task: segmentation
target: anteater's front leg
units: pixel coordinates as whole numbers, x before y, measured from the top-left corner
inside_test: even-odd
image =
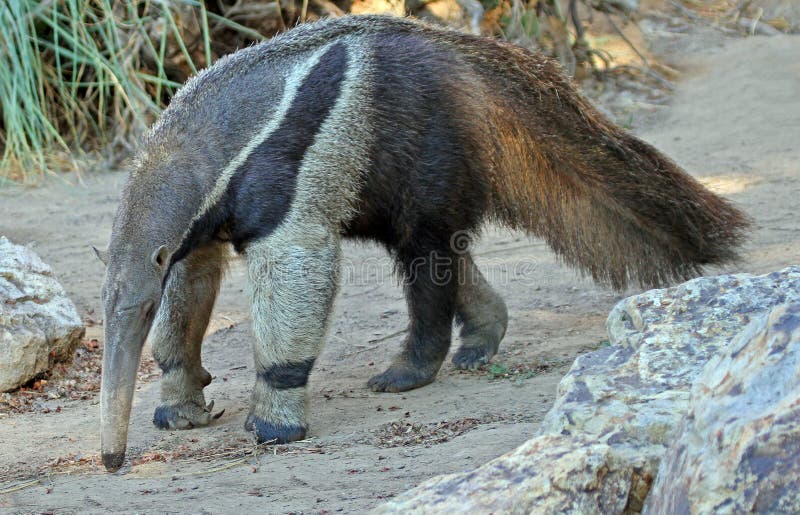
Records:
[[[285,224],[275,233],[249,245],[246,252],[252,293],[253,324],[255,335],[254,353],[257,376],[252,396],[250,411],[244,429],[254,432],[259,442],[282,443],[304,439],[307,428],[305,416],[307,380],[323,342],[337,286],[340,249],[338,235],[320,226],[301,226],[297,224]]]
[[[201,345],[217,295],[227,256],[227,249],[219,244],[199,249],[183,260],[175,264],[165,288],[160,307],[150,334],[154,357],[162,369],[163,375],[161,382],[161,405],[156,408],[153,421],[156,426],[162,429],[185,429],[206,425],[211,421],[211,405],[206,406],[202,388],[211,383],[211,375],[201,366]]]

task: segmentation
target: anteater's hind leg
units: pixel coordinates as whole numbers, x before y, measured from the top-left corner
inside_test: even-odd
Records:
[[[406,285],[406,294],[410,318],[409,330],[404,345],[404,349],[394,360],[392,364],[386,371],[371,378],[367,384],[373,391],[396,392],[409,390],[431,383],[434,379],[446,356],[451,342],[452,324],[456,301],[456,274],[455,261],[446,239],[443,244],[426,244],[416,238],[412,249],[399,249],[397,257],[402,268]]]
[[[227,256],[227,249],[220,244],[194,251],[189,257],[175,264],[165,288],[161,304],[150,337],[152,342],[153,354],[163,373],[161,384],[161,405],[156,408],[153,421],[156,426],[163,429],[185,429],[206,425],[212,420],[211,405],[206,406],[203,390],[211,381],[211,374],[201,366],[201,345],[217,295]]]
[[[465,369],[473,369],[488,362],[496,353],[507,328],[507,308],[502,298],[494,291],[478,269],[468,252],[459,256],[458,272],[459,280],[456,307],[456,320],[461,326],[460,334],[462,343],[452,359],[455,367]]]
[[[304,439],[307,428],[305,416],[308,378],[315,360],[321,349],[337,287],[340,250],[338,235],[320,226],[293,223],[283,225],[292,229],[278,232],[249,245],[246,252],[252,296],[253,328],[255,333],[254,354],[257,375],[252,395],[250,411],[244,429],[254,432],[259,442],[282,443]]]

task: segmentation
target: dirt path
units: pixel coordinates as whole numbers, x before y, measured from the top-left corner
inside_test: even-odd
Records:
[[[621,297],[598,288],[559,265],[544,244],[505,232],[489,231],[477,248],[479,264],[506,298],[512,318],[496,364],[523,372],[510,378],[491,378],[491,373],[460,373],[446,365],[434,384],[405,394],[375,394],[364,386],[369,377],[384,368],[398,348],[406,322],[403,296],[392,278],[388,258],[376,247],[347,245],[346,281],[338,298],[332,331],[311,380],[310,439],[301,444],[256,450],[242,429],[252,377],[248,312],[241,266],[234,266],[225,283],[204,352],[204,362],[215,378],[206,393],[226,414],[211,427],[185,432],[158,432],[149,421],[158,399],[158,381],[152,380],[140,384],[133,411],[129,455],[135,462],[116,475],[107,475],[84,459],[98,454],[98,400],[50,401],[51,413],[0,414],[0,457],[1,491],[59,458],[66,463],[38,484],[0,496],[0,511],[110,511],[309,512],[363,511],[433,475],[467,470],[507,451],[528,439],[551,404],[558,381],[576,355],[596,347],[605,339],[604,322],[609,309]],[[800,196],[800,145],[800,38],[781,37],[732,41],[704,50],[704,60],[693,62],[694,76],[680,84],[671,106],[645,118],[637,132],[711,185],[743,206],[756,220],[757,228],[746,252],[746,262],[729,270],[763,272],[800,262],[800,234],[795,205]],[[0,190],[0,233],[19,243],[29,243],[53,267],[83,315],[99,312],[99,292],[103,270],[88,246],[106,244],[117,197],[124,178],[119,172],[87,177],[82,187],[55,182],[29,191]],[[685,42],[673,42],[676,49],[689,48]]]

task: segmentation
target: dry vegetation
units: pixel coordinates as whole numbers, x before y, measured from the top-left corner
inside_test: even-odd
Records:
[[[13,392],[0,393],[0,420],[11,415],[25,413],[60,413],[65,402],[74,401],[88,401],[94,399],[99,395],[100,389],[102,354],[102,344],[97,338],[84,338],[82,343],[74,352],[71,361],[52,364],[48,370]],[[136,381],[139,385],[156,379],[161,375],[153,358],[149,356],[141,361]]]
[[[224,54],[269,37],[296,24],[328,16],[374,12],[403,13],[475,33],[506,38],[524,46],[540,49],[558,58],[572,75],[599,78],[621,73],[668,90],[668,75],[653,66],[625,35],[625,26],[636,20],[640,0],[211,0],[180,0],[121,2],[106,0],[21,0],[0,3],[0,149],[0,180],[34,181],[46,172],[80,170],[101,158],[105,167],[128,155],[132,143],[167,103],[177,88],[192,74]],[[672,0],[657,6],[690,19],[741,32],[766,33],[798,31],[779,2],[766,10],[756,0]],[[636,52],[638,63],[620,65],[588,35],[599,30],[616,34]]]

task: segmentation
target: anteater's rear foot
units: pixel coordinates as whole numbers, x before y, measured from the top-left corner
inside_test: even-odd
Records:
[[[493,343],[487,342],[479,346],[471,346],[463,345],[457,350],[452,359],[452,362],[457,369],[470,370],[474,370],[483,365],[489,363],[491,359],[497,352],[499,345],[499,340]]]
[[[472,270],[472,275],[460,285],[456,318],[462,327],[460,331],[461,345],[451,360],[457,369],[475,369],[482,365],[487,364],[498,351],[499,345],[506,332],[508,317],[507,308],[504,301],[489,285],[470,260],[468,264]]]
[[[216,414],[212,413],[214,403],[213,401],[206,406],[192,402],[178,404],[162,405],[156,408],[153,420],[154,425],[160,429],[189,429],[208,425],[211,421],[220,417],[225,412],[223,410]]]
[[[464,326],[461,336],[462,344],[453,356],[452,361],[456,368],[473,370],[485,364],[489,363],[491,359],[497,352],[501,341],[505,333],[506,327],[505,318],[500,321],[475,328],[475,327]]]
[[[306,435],[307,427],[300,425],[290,425],[268,422],[255,415],[250,412],[245,423],[245,430],[254,433],[258,443],[279,444],[287,443],[304,439]]]
[[[401,392],[413,389],[429,384],[433,382],[442,363],[428,362],[418,366],[411,361],[402,356],[397,358],[393,364],[385,371],[372,377],[368,382],[368,387],[375,392]]]

